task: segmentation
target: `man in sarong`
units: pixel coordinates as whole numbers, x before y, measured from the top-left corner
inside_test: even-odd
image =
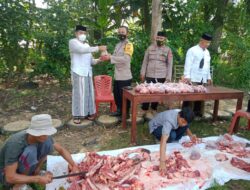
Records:
[[[93,85],[92,72],[92,65],[99,63],[101,59],[94,59],[91,53],[101,51],[106,51],[106,46],[102,46],[90,47],[86,40],[86,36],[87,28],[81,25],[77,25],[75,31],[75,38],[69,41],[69,49],[71,60],[71,68],[72,90],[72,110],[73,120],[75,124],[80,124],[82,119],[94,120],[96,111],[95,104],[94,89]]]

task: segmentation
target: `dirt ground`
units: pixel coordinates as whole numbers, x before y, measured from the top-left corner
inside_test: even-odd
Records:
[[[128,131],[121,129],[119,122],[116,127],[106,128],[103,126],[99,126],[95,123],[91,126],[82,129],[72,128],[66,125],[70,119],[71,121],[71,87],[69,83],[64,87],[59,87],[58,83],[49,83],[51,84],[38,83],[40,87],[36,88],[26,86],[23,88],[13,87],[7,89],[0,85],[0,128],[11,122],[22,120],[30,121],[31,117],[36,114],[47,113],[52,115],[53,119],[60,119],[65,126],[54,135],[54,140],[58,142],[68,149],[72,153],[91,151],[96,151],[105,149],[105,144],[116,135],[118,136]],[[100,114],[109,114],[109,108],[106,104],[100,105]],[[0,146],[8,136],[0,134]]]
[[[62,89],[57,82],[46,83],[43,81],[37,81],[37,87],[32,85],[12,86],[9,89],[0,84],[0,128],[11,122],[22,120],[30,121],[31,117],[36,114],[47,113],[51,115],[55,119],[59,119],[64,123],[64,127],[57,132],[54,136],[54,140],[60,143],[72,153],[92,151],[108,150],[121,148],[131,146],[129,143],[130,139],[130,128],[122,129],[120,123],[112,127],[108,127],[100,126],[94,123],[93,126],[86,127],[81,129],[73,128],[66,125],[71,118],[71,88],[70,83],[66,84]],[[230,121],[230,119],[227,121],[221,120],[216,123],[212,123],[210,118],[209,122],[199,121],[194,122],[194,128],[196,133],[205,136],[222,134],[226,132]],[[155,144],[154,140],[148,132],[147,124],[137,126],[139,138],[138,145]],[[219,115],[226,115],[230,118],[235,110],[236,100],[231,100],[229,101],[220,101]],[[236,181],[232,181],[223,187],[215,187],[210,189],[235,189],[244,190],[249,189],[249,181],[238,180]],[[159,111],[180,106],[180,102],[176,102],[175,104],[169,103],[164,103],[159,106]],[[213,109],[213,101],[206,101],[206,112],[205,117],[210,117]],[[100,110],[100,114],[109,114],[109,108],[106,104],[102,104]],[[0,147],[8,137],[0,133]],[[243,102],[243,109],[246,109],[248,98],[246,95]],[[248,138],[250,136],[249,132],[242,131],[243,137]]]
[[[55,134],[54,139],[65,147],[72,153],[91,151],[97,151],[101,150],[119,148],[123,146],[129,145],[129,128],[125,130],[121,128],[121,123],[118,123],[116,127],[106,128],[95,123],[91,126],[85,128],[79,129],[69,127],[67,124],[71,117],[71,83],[65,84],[63,88],[55,81],[50,81],[46,83],[43,81],[35,81],[37,85],[26,83],[22,83],[22,85],[17,86],[13,86],[10,88],[6,88],[2,85],[0,88],[0,127],[2,127],[8,123],[20,120],[30,120],[33,115],[43,113],[48,113],[55,119],[60,119],[65,126]],[[221,102],[219,114],[231,109],[231,112],[227,112],[229,115],[233,113],[232,106],[235,110],[236,101]],[[164,110],[168,107],[178,107],[181,102],[176,102],[175,104],[169,103],[159,106],[160,110]],[[109,114],[109,106],[106,104],[101,104],[100,111],[99,109],[100,114]],[[213,102],[206,102],[206,108],[207,114],[205,115],[211,116]],[[142,136],[144,143],[151,144],[153,139],[148,138],[148,134]],[[0,134],[0,146],[3,142],[8,136]],[[125,142],[120,146],[117,144],[122,144],[119,140],[125,135],[126,142]],[[246,106],[246,98],[244,101],[244,106]],[[229,108],[227,105],[233,105]]]

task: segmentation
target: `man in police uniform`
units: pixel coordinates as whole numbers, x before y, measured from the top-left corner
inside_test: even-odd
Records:
[[[121,116],[122,108],[122,91],[124,87],[129,86],[130,86],[132,81],[131,64],[131,59],[133,52],[133,44],[127,40],[128,32],[128,28],[125,26],[120,26],[118,30],[118,36],[120,40],[120,41],[116,46],[113,55],[109,55],[105,56],[104,60],[110,60],[111,64],[114,64],[115,66],[114,86],[113,91],[115,100],[117,107],[117,111],[113,113],[111,113],[111,116]],[[129,102],[127,102],[127,112],[128,114],[129,106]]]
[[[154,83],[158,82],[163,83],[166,81],[171,81],[172,76],[172,72],[173,58],[171,49],[167,46],[165,45],[166,39],[166,33],[163,31],[159,31],[157,34],[156,39],[156,43],[151,44],[148,48],[145,53],[143,62],[140,73],[141,81],[142,82],[146,81],[148,83],[152,82]],[[142,109],[145,114],[148,111],[149,107],[149,103],[143,103],[142,105]],[[155,113],[156,113],[158,102],[153,102],[155,103],[151,103],[151,108],[154,114]],[[149,115],[152,117],[152,114]]]
[[[190,48],[187,52],[185,61],[184,72],[184,77],[183,81],[186,82],[191,82],[194,84],[204,84],[211,85],[212,83],[210,69],[210,59],[211,59],[209,51],[207,49],[211,42],[212,38],[212,36],[206,33],[204,33],[201,37],[199,44],[196,45]],[[204,101],[196,101],[193,106],[194,106],[193,110],[196,116],[202,116],[204,112]],[[191,106],[191,102],[184,102],[182,107]]]

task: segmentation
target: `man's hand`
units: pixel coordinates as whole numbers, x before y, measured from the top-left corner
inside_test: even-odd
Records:
[[[192,135],[191,138],[190,138],[193,143],[196,143],[198,140],[196,136],[197,135]]]
[[[161,176],[165,176],[166,174],[166,165],[165,161],[160,161],[159,171]]]
[[[98,46],[100,52],[101,51],[107,51],[107,46],[105,46],[101,45],[103,46]]]
[[[69,171],[73,173],[76,173],[80,171],[77,165],[75,163],[73,166],[69,165],[68,166]]]
[[[140,75],[140,79],[142,83],[143,82],[145,81],[145,75]]]
[[[38,183],[42,185],[45,185],[52,182],[52,180],[53,176],[51,172],[45,172],[47,173],[43,176],[39,176],[39,178]]]
[[[106,55],[102,55],[100,58],[101,61],[106,61],[110,60],[110,56],[112,55],[108,54]]]

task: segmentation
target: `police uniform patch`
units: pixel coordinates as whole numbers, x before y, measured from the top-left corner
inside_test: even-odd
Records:
[[[133,44],[132,43],[128,43],[125,45],[124,52],[125,53],[129,55],[132,56],[133,52]]]

